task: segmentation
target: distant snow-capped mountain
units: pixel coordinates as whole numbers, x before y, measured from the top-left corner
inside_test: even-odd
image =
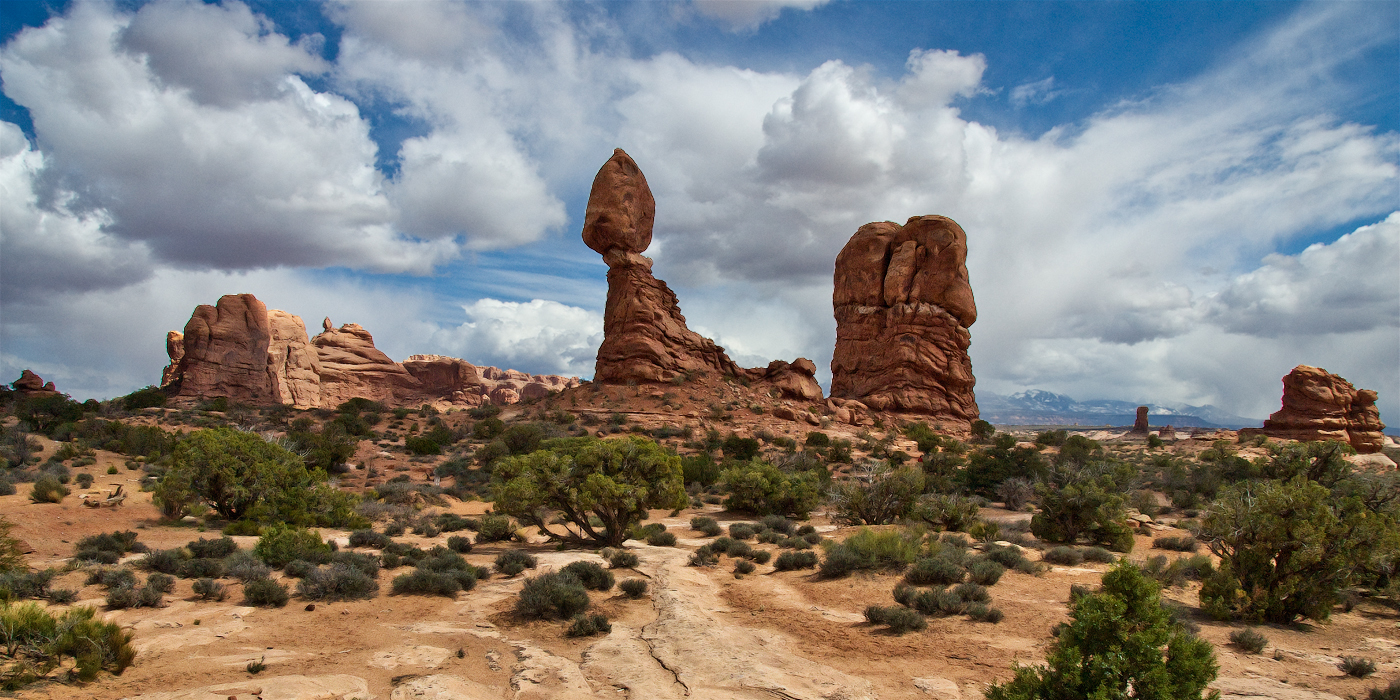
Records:
[[[1010,425],[1096,425],[1131,426],[1134,422],[1138,405],[1149,406],[1149,421],[1152,426],[1226,428],[1259,427],[1263,420],[1235,415],[1211,405],[1199,406],[1145,402],[1141,403],[1100,399],[1081,402],[1067,396],[1034,389],[1007,396],[979,391],[977,397],[982,419],[995,424]]]

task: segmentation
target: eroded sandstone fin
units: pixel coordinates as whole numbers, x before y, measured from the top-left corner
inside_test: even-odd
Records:
[[[976,321],[976,309],[966,267],[967,235],[951,218],[931,215],[912,217],[902,226],[893,222],[874,222],[860,227],[837,257],[834,274],[833,304],[837,325],[837,341],[832,362],[832,397],[854,400],[876,410],[926,415],[945,426],[964,429],[979,416],[973,389],[975,382],[967,350],[971,343],[968,327]]]
[[[1358,390],[1347,380],[1324,369],[1306,365],[1298,365],[1283,378],[1282,407],[1265,421],[1261,429],[1247,429],[1240,432],[1247,434],[1259,434],[1302,441],[1339,440],[1350,444],[1360,453],[1379,452],[1384,444],[1384,425],[1380,420],[1377,406],[1378,392],[1365,389]]]

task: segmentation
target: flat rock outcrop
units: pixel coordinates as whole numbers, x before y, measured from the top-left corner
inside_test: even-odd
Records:
[[[283,404],[304,408],[333,407],[352,398],[365,398],[396,406],[439,401],[475,407],[485,402],[513,403],[524,398],[540,397],[578,385],[578,378],[531,374],[491,367],[479,368],[464,360],[438,355],[415,355],[399,364],[377,348],[370,332],[354,322],[335,328],[328,318],[323,321],[322,332],[309,340],[303,319],[285,311],[268,308],[251,294],[224,295],[215,306],[198,306],[183,332],[172,331],[166,335],[170,365],[164,369],[161,386],[174,398],[189,401],[219,396],[254,405]]]
[[[664,382],[699,370],[760,381],[771,381],[784,395],[818,401],[822,395],[813,375],[816,366],[802,359],[789,365],[749,370],[736,365],[718,344],[688,329],[673,290],[651,273],[652,260],[640,254],[651,244],[656,202],[638,165],[621,149],[617,149],[599,171],[592,185],[582,235],[584,242],[604,259],[609,268],[603,342],[597,354],[594,381],[605,384]],[[813,372],[803,372],[810,365]]]
[[[839,254],[835,263],[833,302],[837,328],[837,339],[832,361],[832,397],[857,400],[874,410],[927,415],[944,424],[966,427],[979,416],[969,355],[970,328],[977,314],[965,264],[967,249],[966,233],[948,217],[930,215],[911,217],[903,226],[892,222],[876,222],[860,227]]]
[[[1379,396],[1374,390],[1357,389],[1347,380],[1318,367],[1299,365],[1283,378],[1282,407],[1265,421],[1261,429],[1248,429],[1240,432],[1304,441],[1337,440],[1350,443],[1359,453],[1377,453],[1386,444],[1376,402]]]

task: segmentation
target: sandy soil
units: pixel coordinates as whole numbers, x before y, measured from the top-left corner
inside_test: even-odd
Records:
[[[1055,566],[1039,577],[1010,572],[992,589],[993,605],[1006,613],[1001,624],[971,622],[964,617],[931,619],[927,631],[896,636],[866,624],[861,613],[868,604],[890,605],[897,574],[860,574],[838,580],[819,580],[810,572],[775,572],[770,564],[737,579],[728,558],[712,569],[686,566],[688,556],[704,539],[688,528],[688,518],[701,511],[729,522],[741,518],[710,508],[652,515],[682,537],[675,549],[628,542],[641,561],[635,570],[617,571],[618,578],[648,578],[651,590],[640,600],[625,599],[618,591],[592,594],[593,607],[614,621],[610,635],[583,639],[567,638],[563,622],[518,621],[510,611],[524,578],[493,577],[455,598],[388,595],[394,570],[380,574],[381,593],[373,600],[313,605],[296,599],[281,609],[242,607],[238,583],[227,580],[232,595],[223,603],[196,601],[189,580],[180,580],[163,608],[99,612],[134,632],[138,660],[124,674],[85,685],[45,684],[20,691],[19,698],[143,698],[147,700],[449,698],[978,698],[988,682],[1010,678],[1012,666],[1042,659],[1053,626],[1066,619],[1070,585],[1095,585],[1107,565]],[[1271,642],[1262,655],[1243,655],[1227,643],[1236,625],[1215,623],[1195,613],[1201,635],[1216,646],[1226,698],[1267,697],[1319,700],[1357,696],[1400,676],[1400,614],[1365,600],[1351,612],[1337,611],[1328,623],[1259,627]],[[80,506],[81,489],[59,504],[30,504],[26,483],[15,496],[0,497],[0,514],[16,524],[15,534],[32,548],[27,560],[34,567],[61,566],[84,535],[131,528],[151,548],[172,547],[212,533],[189,526],[163,524],[123,457],[99,451],[97,464],[75,470],[94,474],[93,497],[122,484],[132,497],[118,509]],[[467,560],[486,567],[505,548],[522,547],[537,555],[542,572],[578,560],[601,561],[591,550],[559,551],[549,544],[492,544],[475,548]],[[83,571],[63,574],[54,586],[80,589],[79,603],[101,607],[104,593],[99,586],[83,586]],[[1345,677],[1335,666],[1347,654],[1375,660],[1378,674],[1366,680]],[[1167,596],[1195,609],[1197,586],[1167,590]],[[1145,534],[1137,538],[1134,559],[1158,554]],[[489,504],[451,502],[454,513],[481,513]],[[838,540],[854,530],[833,528],[819,515],[812,521]],[[267,670],[251,675],[245,666],[262,659]],[[443,540],[409,536],[397,539],[428,545]],[[988,508],[991,517],[1026,517]],[[241,547],[251,547],[255,539],[238,537]],[[1161,526],[1156,534],[1186,534]]]

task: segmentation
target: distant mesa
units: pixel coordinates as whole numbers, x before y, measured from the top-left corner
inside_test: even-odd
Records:
[[[198,305],[182,332],[170,331],[165,339],[170,363],[163,372],[161,386],[174,398],[192,402],[203,398],[222,397],[256,405],[281,404],[302,408],[333,407],[353,398],[366,398],[393,406],[435,401],[473,406],[485,403],[510,403],[578,385],[578,379],[475,366],[465,360],[437,355],[414,355],[399,364],[375,347],[372,335],[358,324],[349,323],[336,328],[326,317],[321,333],[309,339],[302,318],[267,306],[250,293],[222,296],[214,306]]]
[[[791,363],[775,361],[765,368],[745,369],[733,362],[718,344],[688,329],[674,292],[651,272],[653,261],[641,254],[650,246],[656,204],[643,173],[633,159],[618,148],[595,176],[588,202],[582,236],[585,243],[601,255],[608,266],[608,293],[605,310],[604,339],[597,353],[594,381],[602,384],[659,383],[696,372],[709,372],[765,383],[786,397],[819,402],[823,394],[815,378],[815,364],[802,357]]]
[[[1299,365],[1283,378],[1282,408],[1270,416],[1261,429],[1251,429],[1240,432],[1304,441],[1337,440],[1350,443],[1359,453],[1378,453],[1386,442],[1383,433],[1385,426],[1381,421],[1376,403],[1378,395],[1374,390],[1357,389],[1347,380],[1318,367]]]
[[[30,370],[25,368],[17,380],[11,383],[11,388],[25,398],[41,398],[60,394],[52,381],[46,383],[41,377]]]
[[[875,410],[926,415],[947,426],[966,428],[980,416],[974,393],[975,381],[968,352],[971,326],[978,317],[966,267],[967,237],[959,225],[945,216],[913,216],[902,226],[893,222],[866,223],[851,238],[835,260],[833,302],[838,333],[832,363],[832,398],[857,401]]]

